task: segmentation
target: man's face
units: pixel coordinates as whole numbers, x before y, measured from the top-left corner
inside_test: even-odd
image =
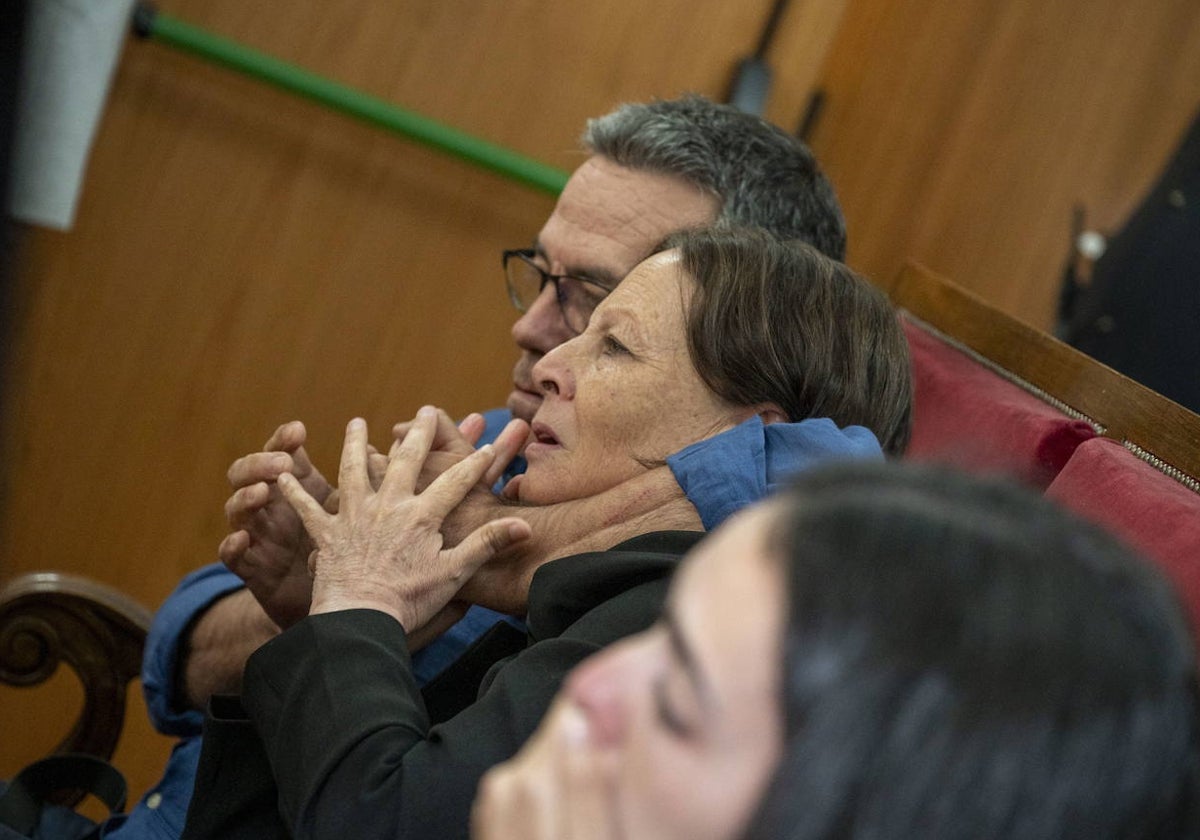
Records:
[[[673,232],[714,222],[718,208],[717,198],[677,178],[628,169],[596,155],[579,167],[568,181],[553,212],[534,243],[538,263],[547,273],[593,279],[612,289],[657,243]],[[532,367],[545,353],[576,335],[564,322],[554,284],[547,284],[534,302],[512,328],[512,334],[522,353],[514,369],[514,387],[506,403],[516,418],[531,420],[543,398],[532,376]]]

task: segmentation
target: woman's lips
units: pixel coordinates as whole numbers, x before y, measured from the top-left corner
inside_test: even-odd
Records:
[[[531,426],[531,441],[527,445],[525,451],[526,458],[535,457],[563,447],[561,443],[551,427],[541,422],[533,422]]]
[[[531,426],[531,434],[536,442],[559,445],[558,437],[550,426],[542,422],[534,422]]]

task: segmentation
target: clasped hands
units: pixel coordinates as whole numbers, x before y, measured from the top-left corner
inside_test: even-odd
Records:
[[[312,465],[303,447],[305,430],[299,422],[280,426],[261,452],[238,459],[228,472],[235,490],[225,507],[233,532],[221,543],[219,558],[244,581],[269,617],[284,628],[310,613],[360,607],[378,608],[396,617],[408,632],[426,625],[447,603],[470,574],[495,553],[529,536],[530,528],[524,521],[509,517],[491,521],[444,541],[445,518],[472,492],[484,503],[497,504],[488,489],[522,445],[527,429],[521,421],[511,422],[492,445],[476,451],[473,445],[483,431],[483,418],[472,414],[457,429],[445,414],[426,407],[412,422],[396,426],[397,440],[386,457],[368,447],[365,422],[355,419],[347,429],[336,491]]]

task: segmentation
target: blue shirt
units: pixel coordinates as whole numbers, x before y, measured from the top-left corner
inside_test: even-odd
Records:
[[[669,457],[667,463],[683,491],[696,508],[706,531],[713,530],[730,515],[753,501],[763,498],[784,486],[791,477],[813,466],[841,459],[883,459],[883,453],[873,432],[861,426],[839,427],[829,418],[813,418],[794,423],[763,424],[760,417],[754,416],[733,429],[694,444]]]
[[[829,419],[811,419],[797,423],[764,425],[757,415],[734,428],[681,450],[667,459],[670,470],[697,511],[706,530],[713,529],[735,511],[770,494],[793,475],[818,463],[850,458],[882,460],[883,454],[872,432],[856,425],[840,429]],[[111,819],[102,836],[122,840],[177,840],[181,836],[198,764],[203,714],[178,703],[174,690],[182,644],[193,621],[216,600],[242,587],[241,580],[221,564],[212,564],[187,576],[157,612],[147,640],[142,673],[143,690],[152,722],[159,731],[182,738],[171,754],[162,780],[141,799],[128,815]],[[474,605],[460,622],[413,657],[414,674],[421,685],[439,673],[500,619],[522,626],[516,619]],[[480,443],[492,442],[512,416],[505,409],[485,412],[486,427]]]

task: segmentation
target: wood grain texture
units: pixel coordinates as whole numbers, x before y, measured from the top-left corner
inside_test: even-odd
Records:
[[[233,459],[260,446],[278,423],[299,417],[307,423],[317,464],[334,471],[345,421],[361,414],[382,444],[392,423],[430,401],[457,415],[503,403],[515,354],[508,331],[513,317],[503,291],[498,251],[528,244],[552,209],[552,199],[154,43],[127,42],[89,164],[77,226],[68,233],[33,233],[16,288],[3,414],[0,575],[48,568],[88,575],[156,606],[184,574],[211,560],[224,533],[225,470]],[[568,170],[582,161],[576,141],[585,120],[620,103],[693,91],[721,97],[738,59],[753,49],[771,0],[732,4],[713,0],[575,2],[453,0],[289,2],[161,0],[164,12]],[[797,3],[771,54],[780,81],[769,107],[788,126],[802,109],[845,0]],[[131,699],[129,725],[115,757],[138,793],[155,780],[170,744],[149,734],[141,699]],[[28,713],[29,700],[0,692],[5,745],[0,775],[5,778],[64,734],[13,733],[11,721]],[[77,688],[66,682],[56,700],[34,702],[41,710],[77,704]]]
[[[1192,0],[1166,0],[1145,6],[1105,0],[1088,3],[979,0],[855,0],[849,4],[822,79],[828,102],[812,143],[840,192],[850,229],[849,263],[879,281],[893,276],[909,256],[949,276],[1009,312],[1043,328],[1050,326],[1069,241],[1072,205],[1081,201],[1089,210],[1089,223],[1103,230],[1119,227],[1157,176],[1200,102],[1200,13]]]

